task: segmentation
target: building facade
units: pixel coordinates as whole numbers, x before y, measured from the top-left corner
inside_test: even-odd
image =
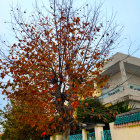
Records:
[[[111,61],[108,62],[103,69],[102,75],[108,75],[109,77],[109,79],[107,83],[107,88],[102,89],[102,93],[100,97],[99,98],[102,102],[104,104],[115,104],[122,101],[128,100],[130,104],[136,108],[140,108],[140,59],[135,57],[129,56],[131,55],[127,55],[120,53],[116,53],[113,57],[112,55]]]

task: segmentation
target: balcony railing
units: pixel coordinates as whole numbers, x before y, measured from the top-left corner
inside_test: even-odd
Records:
[[[129,87],[130,89],[140,91],[140,85],[130,84],[129,83]]]
[[[112,90],[110,90],[110,91],[103,94],[98,98],[101,99],[108,97],[117,93],[121,91],[123,91],[123,86],[120,86]]]
[[[120,86],[112,90],[108,89],[106,89],[102,91],[102,95],[97,98],[102,99],[108,97],[117,93],[124,90],[123,86]],[[140,91],[140,85],[130,84],[128,84],[128,86],[130,89]],[[110,91],[109,92],[109,90],[110,90]]]

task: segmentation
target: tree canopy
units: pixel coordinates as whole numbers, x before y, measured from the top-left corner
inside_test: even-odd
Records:
[[[50,4],[50,10],[46,9],[48,15],[40,10],[39,9],[31,16],[29,21],[24,20],[24,15],[26,11],[22,12],[19,8],[11,10],[13,18],[12,24],[16,42],[12,45],[7,45],[9,51],[8,55],[3,52],[1,55],[0,65],[1,71],[1,78],[3,79],[7,76],[11,77],[7,83],[1,83],[2,93],[7,95],[7,97],[15,101],[20,107],[14,115],[22,121],[23,120],[32,127],[37,126],[39,130],[44,130],[47,135],[57,132],[64,132],[73,123],[76,118],[73,117],[73,113],[76,108],[81,106],[79,102],[83,97],[85,99],[92,96],[92,94],[96,89],[95,83],[106,81],[106,77],[101,77],[100,73],[107,60],[109,53],[119,36],[116,24],[114,27],[112,19],[104,22],[99,16],[100,12],[100,6],[97,6],[93,9],[89,10],[88,5],[84,5],[85,8],[73,9],[72,0],[54,0]]]
[[[25,120],[18,120],[21,119],[15,116],[15,111],[17,114],[18,110],[19,112],[20,106],[19,106],[15,103],[17,102],[11,101],[11,103],[7,105],[8,106],[3,109],[5,110],[1,110],[0,116],[2,119],[0,120],[0,124],[1,124],[4,130],[4,134],[3,132],[1,139],[2,137],[2,140],[12,139],[13,140],[30,140],[28,139],[38,140],[42,137],[41,136],[42,131],[36,129],[36,126],[32,127],[28,124],[27,124]]]

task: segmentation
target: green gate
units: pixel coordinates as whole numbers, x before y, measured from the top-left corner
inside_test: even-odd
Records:
[[[105,131],[101,131],[101,140],[112,140],[110,130],[103,130]]]
[[[95,132],[91,132],[93,133],[88,133],[87,136],[87,140],[95,140]]]
[[[82,140],[82,134],[77,134],[75,135],[70,135],[70,140]]]

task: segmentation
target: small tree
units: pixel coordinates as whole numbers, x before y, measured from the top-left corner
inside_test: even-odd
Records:
[[[111,122],[115,121],[115,119],[116,115],[130,111],[132,108],[133,110],[133,105],[132,107],[130,106],[129,108],[129,101],[120,102],[114,105],[110,105],[109,107],[106,107],[106,105],[104,105],[96,98],[91,98],[81,102],[82,107],[78,108],[77,111],[77,119],[79,122],[80,123],[92,124],[103,123],[107,123],[107,124]]]
[[[30,140],[28,139],[38,140],[42,137],[40,137],[41,132],[40,130],[36,130],[36,127],[38,126],[31,127],[31,126],[27,124],[25,120],[20,121],[18,120],[19,118],[15,116],[15,112],[17,113],[18,112],[20,107],[19,107],[13,102],[12,101],[11,105],[7,106],[4,111],[1,111],[1,118],[2,118],[0,122],[0,123],[2,126],[4,130],[4,132],[2,136],[2,140],[12,139],[13,140]]]
[[[100,76],[101,69],[105,63],[110,50],[115,43],[119,36],[118,31],[116,26],[112,26],[112,19],[109,21],[104,21],[99,19],[100,5],[94,9],[88,10],[88,4],[83,7],[75,10],[73,9],[72,0],[64,0],[60,1],[54,0],[50,5],[50,9],[47,17],[38,9],[36,14],[32,15],[32,21],[26,23],[23,14],[27,12],[25,10],[22,15],[20,8],[12,9],[12,14],[14,18],[14,22],[12,22],[14,32],[17,40],[12,46],[8,46],[9,52],[8,56],[1,52],[2,59],[1,60],[1,79],[8,75],[13,78],[11,79],[5,84],[1,84],[3,91],[2,93],[7,95],[7,97],[16,101],[21,110],[16,114],[20,119],[21,121],[24,120],[33,127],[37,126],[45,131],[47,135],[57,132],[63,132],[63,137],[65,140],[69,132],[69,129],[74,120],[73,113],[76,108],[80,106],[79,101],[82,98],[86,99],[87,97],[91,97],[96,88],[95,83],[102,81],[103,83],[106,79]],[[10,91],[7,89],[11,87]]]

